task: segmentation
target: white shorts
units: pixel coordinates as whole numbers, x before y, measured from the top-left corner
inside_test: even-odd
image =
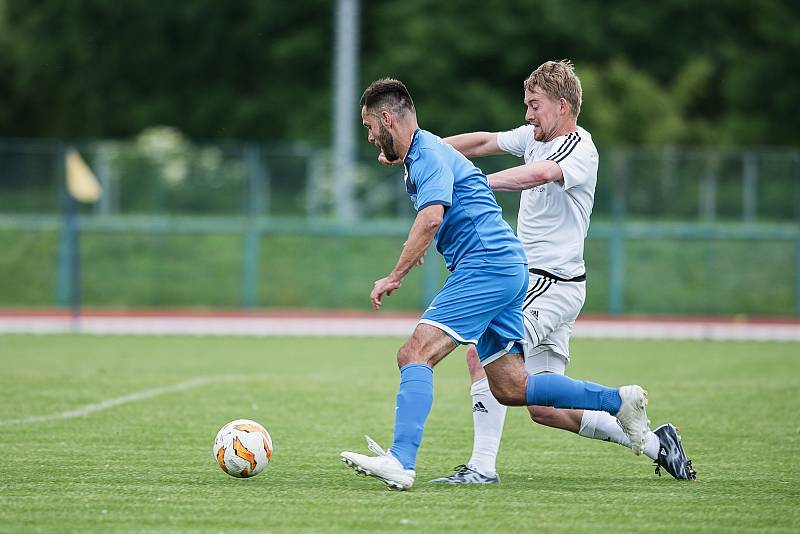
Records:
[[[523,308],[526,339],[527,343],[524,349],[526,370],[532,374],[547,372],[563,374],[569,361],[569,340],[576,319],[585,301],[586,289],[586,281],[567,281],[540,274],[530,273],[528,291]]]

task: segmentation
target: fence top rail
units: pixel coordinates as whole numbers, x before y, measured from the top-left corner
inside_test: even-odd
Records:
[[[668,240],[672,239],[687,240],[791,240],[800,239],[800,225],[793,223],[711,222],[624,222],[619,223],[599,221],[591,224],[589,231],[589,237],[607,239],[621,234],[625,239],[653,239]]]
[[[749,146],[745,147],[715,146],[692,147],[678,146],[599,146],[598,151],[603,155],[620,157],[633,160],[645,158],[662,158],[666,157],[685,160],[705,160],[711,157],[715,157],[727,159],[732,158],[740,158],[748,156],[758,156],[764,158],[797,159],[800,155],[800,148],[787,146]]]
[[[201,234],[238,234],[250,231],[267,234],[294,234],[352,236],[406,236],[413,221],[401,219],[376,219],[354,223],[308,218],[260,216],[256,217],[240,216],[145,215],[108,215],[80,214],[77,225],[81,230],[99,232],[139,232]],[[62,228],[65,217],[52,214],[33,215],[28,214],[0,214],[0,230],[57,230]]]

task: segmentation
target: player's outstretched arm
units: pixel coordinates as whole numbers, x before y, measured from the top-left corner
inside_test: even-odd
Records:
[[[477,157],[501,154],[505,153],[499,147],[497,141],[497,133],[483,132],[471,132],[448,137],[443,140],[467,157]]]
[[[492,189],[496,191],[520,191],[532,188],[549,182],[558,181],[563,179],[563,173],[558,163],[548,160],[543,160],[532,163],[514,167],[488,175],[489,183]]]
[[[400,256],[396,265],[389,275],[375,282],[370,296],[374,309],[380,309],[383,295],[389,296],[395,289],[399,288],[404,278],[413,267],[420,264],[425,253],[432,242],[442,222],[444,207],[438,204],[434,204],[424,208],[418,212]]]

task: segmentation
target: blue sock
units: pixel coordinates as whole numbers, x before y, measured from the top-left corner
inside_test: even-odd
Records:
[[[592,382],[575,380],[566,376],[552,373],[545,373],[534,375],[529,375],[526,390],[526,400],[528,405],[552,406],[558,408],[593,410],[601,410],[616,415],[620,408],[621,400],[617,389],[603,386]]]
[[[422,440],[424,425],[431,408],[433,400],[433,369],[425,364],[408,364],[400,370],[401,379],[396,404],[394,435],[394,440],[390,451],[393,456],[398,459],[405,469],[414,469],[418,450]]]

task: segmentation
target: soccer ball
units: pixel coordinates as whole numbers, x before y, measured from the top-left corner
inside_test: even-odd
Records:
[[[267,466],[271,459],[273,450],[271,436],[264,427],[255,421],[244,419],[237,419],[223,426],[217,434],[214,442],[213,453],[221,469],[229,475],[239,478],[248,478],[257,475]]]

